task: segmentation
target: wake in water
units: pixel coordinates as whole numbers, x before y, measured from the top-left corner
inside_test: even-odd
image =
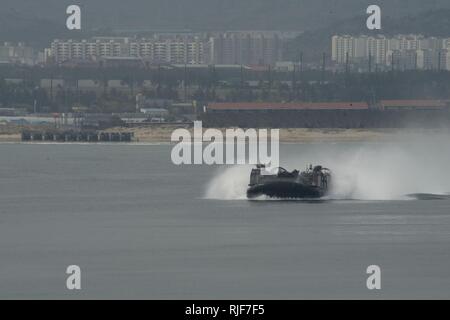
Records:
[[[345,199],[360,200],[392,200],[421,199],[448,199],[450,188],[450,172],[447,167],[450,162],[450,140],[448,136],[433,135],[431,136],[417,135],[406,137],[401,137],[389,143],[341,143],[331,144],[327,143],[313,144],[281,145],[280,152],[280,165],[289,170],[295,169],[304,170],[309,163],[323,165],[333,170],[331,192],[326,199],[337,200]],[[207,188],[205,197],[211,199],[234,200],[246,199],[246,192],[252,165],[241,165],[219,170],[209,184]]]

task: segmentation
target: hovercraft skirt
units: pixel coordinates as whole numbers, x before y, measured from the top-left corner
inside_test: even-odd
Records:
[[[305,185],[300,183],[290,182],[282,181],[284,182],[273,182],[261,184],[257,184],[249,187],[247,191],[247,198],[255,198],[264,195],[273,198],[321,198],[324,194],[324,190],[318,187],[313,186],[309,185]]]

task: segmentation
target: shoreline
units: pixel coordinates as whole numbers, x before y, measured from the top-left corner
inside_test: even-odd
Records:
[[[281,128],[279,139],[280,143],[301,143],[324,142],[384,142],[389,141],[400,136],[407,136],[411,134],[430,133],[450,134],[450,129],[414,129],[410,128],[404,129],[349,129],[327,128],[320,129],[300,128]],[[169,125],[167,126],[141,127],[132,128],[124,127],[117,127],[104,130],[111,132],[133,132],[135,138],[133,142],[150,143],[176,143],[171,141],[172,132],[176,129],[186,128],[193,137],[193,127]],[[0,131],[0,143],[14,143],[21,142],[21,136],[20,129],[15,128],[11,130]],[[226,129],[237,129],[235,128],[215,128],[224,133]],[[204,127],[203,132],[208,129]]]
[[[408,137],[415,134],[446,134],[450,135],[450,129],[446,128],[436,129],[396,128],[364,129],[316,128],[280,128],[279,143],[302,143],[325,142],[382,142],[391,141],[396,138],[403,137]],[[178,143],[171,141],[171,136],[174,130],[182,128],[187,129],[193,138],[193,127],[170,125],[168,126],[140,127],[132,128],[126,128],[118,127],[105,130],[113,132],[130,131],[134,133],[135,138],[135,142],[160,143]],[[237,127],[232,128],[211,128],[219,130],[224,135],[226,129],[237,129]],[[267,129],[269,137],[270,139],[270,129]],[[203,128],[204,133],[209,128]]]

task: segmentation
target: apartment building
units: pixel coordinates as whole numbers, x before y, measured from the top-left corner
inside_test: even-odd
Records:
[[[352,63],[366,63],[370,60],[374,64],[401,69],[438,69],[438,68],[450,70],[450,60],[446,60],[449,54],[450,44],[450,39],[431,37],[425,37],[421,35],[400,35],[390,38],[381,35],[373,37],[364,35],[356,37],[348,35],[336,35],[332,37],[332,60],[338,64]]]
[[[159,39],[136,39],[112,37],[99,37],[89,40],[83,40],[79,41],[69,40],[54,40],[51,45],[50,54],[54,62],[58,63],[70,60],[95,60],[106,57],[129,57],[142,58],[156,63],[177,63],[200,64],[209,63],[209,56],[207,52],[208,43],[203,42],[200,38],[178,38],[161,40]]]
[[[87,40],[76,41],[72,40],[54,40],[49,50],[51,59],[57,63],[71,60],[95,60],[102,57],[131,57],[142,58],[155,63],[194,64],[234,64],[257,65],[273,65],[278,61],[282,61],[285,40],[290,37],[282,33],[263,31],[240,31],[238,32],[228,32],[204,34],[193,34],[155,35],[150,38],[141,39],[121,37],[98,37]]]
[[[385,64],[387,55],[388,41],[384,36],[371,37],[367,36],[355,37],[347,35],[341,36],[332,36],[332,60],[339,64],[343,64],[349,62],[359,61],[370,57],[374,63],[381,64]]]
[[[5,63],[14,63],[30,65],[34,65],[37,61],[37,55],[33,48],[28,46],[24,43],[20,42],[15,44],[9,42],[5,42],[4,44],[0,46],[0,62]]]
[[[280,37],[277,33],[261,32],[229,32],[213,35],[210,40],[211,46],[211,60],[216,64],[234,64],[257,65],[273,65],[278,61],[282,61],[282,56],[284,44],[284,39]]]

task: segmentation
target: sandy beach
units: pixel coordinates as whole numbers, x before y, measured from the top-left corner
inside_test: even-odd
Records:
[[[442,132],[442,130],[434,129],[388,129],[384,128],[378,129],[349,129],[327,128],[316,129],[304,128],[284,128],[280,130],[280,142],[289,143],[326,142],[366,141],[387,141],[400,135],[407,135],[411,133],[426,132]],[[132,128],[126,127],[116,127],[104,130],[108,132],[134,132],[135,142],[167,143],[171,143],[171,136],[174,130],[181,128],[187,129],[193,137],[193,128],[186,125],[153,125],[155,126],[136,127]],[[0,126],[0,142],[21,142],[21,132],[23,128],[19,126],[5,126]],[[234,129],[232,128],[216,128],[224,134],[226,129]],[[27,127],[27,129],[45,130],[42,128],[33,128]],[[204,132],[208,128],[203,128]]]
[[[410,130],[402,129],[320,129],[298,128],[284,128],[280,130],[280,142],[289,143],[326,142],[365,141],[385,141],[391,139],[399,134],[406,134]],[[152,127],[124,128],[111,128],[110,131],[120,132],[121,131],[130,131],[134,132],[136,141],[143,142],[171,142],[171,138],[172,132],[181,126],[157,126]],[[193,137],[193,128],[185,127],[191,134]],[[224,134],[227,128],[217,128]],[[419,130],[412,130],[416,132]]]

